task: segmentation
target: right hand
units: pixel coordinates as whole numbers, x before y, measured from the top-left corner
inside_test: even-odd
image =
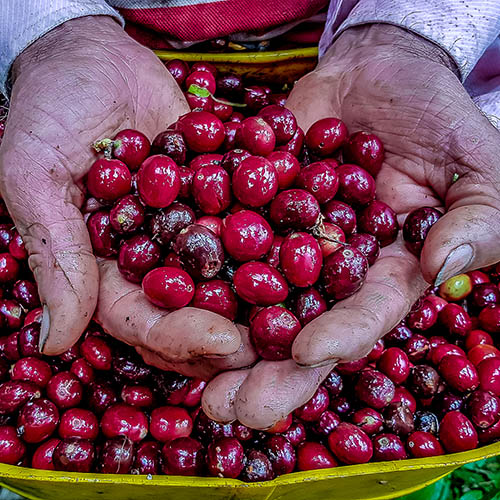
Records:
[[[151,139],[189,109],[181,91],[169,73],[153,53],[132,40],[112,18],[99,16],[71,20],[56,28],[31,45],[17,59],[13,68],[13,86],[10,110],[0,151],[0,188],[2,196],[30,255],[29,264],[35,275],[43,308],[41,342],[45,355],[58,355],[77,342],[96,310],[96,319],[108,333],[128,344],[135,346],[149,364],[208,379],[222,369],[246,366],[256,360],[252,350],[244,348],[238,328],[230,321],[209,311],[187,308],[172,313],[156,308],[146,300],[139,286],[128,282],[121,276],[114,261],[103,260],[98,267],[80,209],[84,200],[83,180],[95,157],[91,146],[96,139],[112,136],[124,128],[139,129]]]

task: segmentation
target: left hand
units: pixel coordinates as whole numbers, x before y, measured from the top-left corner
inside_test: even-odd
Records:
[[[447,212],[429,233],[419,262],[404,246],[401,235],[396,242],[384,248],[377,262],[370,269],[363,287],[359,291],[307,325],[298,335],[293,345],[293,360],[277,362],[260,361],[252,370],[221,373],[209,384],[203,398],[204,409],[213,418],[223,421],[239,420],[249,427],[265,429],[307,401],[337,362],[359,359],[370,351],[374,343],[398,323],[430,283],[443,281],[456,274],[489,265],[500,260],[500,172],[498,165],[500,154],[500,134],[477,109],[458,79],[450,70],[453,66],[447,55],[432,43],[397,27],[380,24],[348,29],[340,36],[315,69],[297,83],[287,102],[305,132],[318,119],[331,116],[342,118],[351,132],[365,130],[378,135],[386,147],[386,160],[376,180],[378,199],[387,202],[396,212],[401,225],[410,211],[423,206],[437,207]]]

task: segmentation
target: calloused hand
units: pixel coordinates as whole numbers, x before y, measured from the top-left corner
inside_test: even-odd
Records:
[[[418,36],[393,26],[380,24],[347,29],[335,42],[316,69],[296,83],[287,103],[305,132],[316,120],[331,116],[340,117],[352,132],[363,130],[377,134],[385,145],[386,159],[376,180],[377,196],[396,211],[400,225],[411,210],[424,206],[434,206],[447,212],[430,231],[421,256],[421,262],[405,249],[401,238],[383,249],[379,259],[369,270],[366,281],[360,291],[311,322],[298,335],[293,346],[293,361],[274,362],[262,361],[250,370],[220,374],[207,386],[203,401],[204,408],[210,415],[222,421],[238,419],[249,427],[265,429],[308,400],[336,362],[358,359],[368,353],[376,341],[396,325],[430,283],[439,283],[456,274],[489,265],[500,260],[500,134],[478,110],[451,69],[453,64],[442,50]]]
[[[110,334],[137,348],[148,362],[160,367],[206,378],[221,370],[250,364],[256,359],[251,350],[244,349],[246,332],[242,330],[244,343],[237,327],[225,317],[190,307],[170,314],[151,305],[145,298],[139,286],[127,282],[119,273],[115,262],[103,260],[98,264],[93,254],[88,233],[80,209],[84,200],[82,181],[95,157],[91,145],[96,139],[112,136],[123,128],[139,129],[151,139],[189,109],[182,93],[169,73],[153,53],[134,41],[110,17],[86,17],[66,22],[34,43],[17,58],[13,70],[13,85],[9,116],[0,151],[0,187],[2,195],[30,254],[29,263],[37,281],[44,310],[41,335],[44,353],[51,355],[59,354],[74,344],[85,329],[97,306],[96,319]]]

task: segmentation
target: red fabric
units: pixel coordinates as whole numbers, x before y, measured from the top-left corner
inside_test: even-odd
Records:
[[[185,41],[197,41],[226,36],[233,33],[245,32],[264,33],[272,28],[302,19],[307,19],[328,5],[328,0],[226,0],[222,1],[177,7],[125,9],[118,9],[129,25],[128,29],[129,33],[136,38],[142,38],[142,42],[153,48],[163,48],[158,46],[162,44],[168,46],[166,39]]]

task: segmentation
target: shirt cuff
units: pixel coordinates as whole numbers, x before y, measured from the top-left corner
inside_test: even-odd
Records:
[[[331,6],[324,35],[320,43],[320,55],[324,54],[336,37],[349,27],[375,23],[387,23],[404,28],[425,38],[442,48],[457,65],[462,81],[466,79],[486,49],[500,35],[500,2],[495,0],[360,0],[352,9],[340,25],[336,10]]]
[[[123,26],[124,22],[121,16],[103,0],[3,0],[2,7],[0,11],[0,91],[7,97],[9,89],[8,79],[11,67],[16,58],[30,45],[49,31],[69,20],[86,16],[104,15],[113,17]]]

